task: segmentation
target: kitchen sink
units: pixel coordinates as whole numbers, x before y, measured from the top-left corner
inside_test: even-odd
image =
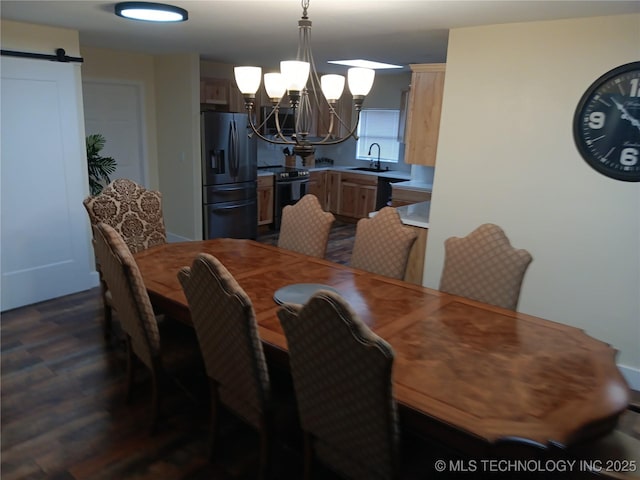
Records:
[[[391,172],[391,170],[385,169],[380,169],[368,167],[353,167],[355,168],[350,168],[350,170],[360,171],[375,172],[381,173],[382,172]]]

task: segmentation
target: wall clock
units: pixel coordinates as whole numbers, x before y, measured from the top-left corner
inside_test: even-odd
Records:
[[[610,70],[595,81],[586,91],[577,106],[573,122],[573,134],[576,145],[582,156],[591,167],[602,174],[614,179],[633,182],[640,182],[640,62],[632,62]]]

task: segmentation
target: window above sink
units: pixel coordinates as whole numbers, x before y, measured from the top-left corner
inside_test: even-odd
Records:
[[[398,163],[400,149],[397,135],[399,120],[399,110],[387,109],[362,109],[357,133],[358,137],[356,151],[356,159],[376,162],[379,154],[380,162]],[[372,153],[371,146],[376,143],[379,148],[374,148]],[[375,169],[363,171],[384,171]]]

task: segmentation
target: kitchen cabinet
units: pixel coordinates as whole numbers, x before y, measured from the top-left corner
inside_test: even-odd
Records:
[[[406,144],[405,151],[405,163],[430,166],[435,166],[443,95],[445,72],[445,64],[410,64],[412,73],[406,124],[405,140]]]
[[[267,225],[273,223],[274,219],[274,175],[260,175],[257,179],[258,223],[258,225]]]
[[[229,79],[209,78],[201,78],[200,83],[200,104],[217,105],[228,105],[229,101]]]
[[[230,81],[229,104],[229,111],[236,113],[246,113],[244,98],[237,85],[235,79]]]
[[[342,172],[340,180],[340,196],[339,207],[337,213],[346,217],[359,218],[368,217],[370,212],[375,211],[377,188],[378,178],[375,176]]]
[[[410,251],[405,272],[404,281],[418,285],[422,285],[423,274],[424,270],[425,257],[428,229],[409,225],[404,226],[414,230],[418,235]]]
[[[431,192],[423,190],[403,189],[403,188],[392,185],[392,206],[395,207],[427,201],[431,199]]]
[[[308,189],[308,193],[315,195],[318,199],[323,210],[327,211],[327,184],[326,180],[327,176],[327,171],[311,171],[309,177]]]
[[[340,186],[341,172],[329,171],[328,170],[326,178],[326,210],[333,213],[337,213],[339,209],[340,201]]]
[[[237,86],[235,80],[231,80],[223,78],[218,78],[204,77],[200,79],[200,102],[203,109],[211,109],[239,113],[245,113],[244,99]]]
[[[352,110],[352,102],[351,95],[345,91],[342,96],[335,105],[335,111],[344,123],[344,125],[334,118],[333,134],[331,138],[343,137],[347,135],[351,126]],[[323,137],[327,135],[329,128],[331,118],[329,105],[323,100],[317,113],[317,118],[314,124],[314,131],[312,135]]]

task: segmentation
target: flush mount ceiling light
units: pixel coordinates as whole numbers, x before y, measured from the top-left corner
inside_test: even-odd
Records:
[[[373,69],[392,69],[403,68],[402,66],[398,65],[384,63],[361,59],[356,59],[352,60],[340,60],[328,61],[327,63],[349,66],[356,67],[368,68]]]
[[[260,134],[260,126],[256,127],[254,120],[254,114],[256,93],[260,86],[262,71],[261,67],[235,67],[234,72],[237,85],[243,96],[251,128],[257,137],[272,144],[292,146],[294,153],[304,158],[314,153],[316,146],[339,144],[355,136],[363,103],[373,84],[375,71],[367,68],[350,68],[347,73],[349,88],[351,92],[356,113],[356,118],[353,126],[348,125],[336,112],[337,103],[341,96],[345,85],[345,77],[341,75],[323,75],[320,79],[313,59],[310,36],[312,23],[306,15],[310,0],[302,0],[302,16],[298,23],[299,38],[296,60],[280,62],[280,73],[268,73],[264,75],[265,88],[273,106],[271,112],[262,120],[263,124],[270,118],[274,118],[277,132],[272,138]],[[279,122],[278,110],[287,91],[295,123],[295,134],[286,137]],[[315,120],[322,121],[321,111],[329,111],[326,129],[326,135],[318,139],[310,139],[310,131]],[[349,131],[343,137],[335,133],[342,127]]]
[[[121,17],[130,19],[154,22],[179,22],[188,20],[188,12],[181,8],[175,6],[157,3],[143,2],[122,2],[115,5],[115,14]]]

